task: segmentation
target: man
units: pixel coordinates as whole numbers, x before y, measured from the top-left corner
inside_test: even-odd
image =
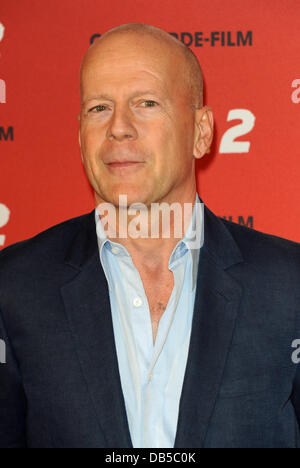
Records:
[[[202,103],[202,78],[200,66],[191,51],[167,33],[148,25],[130,24],[116,28],[103,35],[88,51],[81,68],[81,105],[79,138],[83,164],[95,194],[96,210],[56,226],[31,239],[6,248],[0,255],[0,337],[6,344],[5,382],[7,393],[0,403],[0,447],[299,447],[299,379],[291,345],[300,336],[299,315],[300,246],[296,243],[252,230],[218,218],[201,203],[196,193],[195,161],[209,151],[213,135],[213,118],[211,109]],[[120,235],[134,219],[132,206],[140,206],[144,221],[152,221],[151,208],[156,202],[165,208],[175,203],[183,210],[191,206],[182,236],[165,236],[160,216],[157,222],[158,236]],[[191,243],[192,234],[204,231],[200,243]],[[179,219],[174,215],[169,218],[172,229]],[[115,209],[115,217],[106,217],[110,206]],[[105,219],[109,228],[116,221],[116,229],[106,230]]]

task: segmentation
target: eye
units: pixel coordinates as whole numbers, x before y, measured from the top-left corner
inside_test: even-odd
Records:
[[[143,102],[142,105],[145,104],[144,108],[145,107],[156,107],[154,106],[158,105],[158,103],[152,100],[147,100]]]
[[[92,112],[97,113],[101,112],[106,109],[106,106],[102,105],[97,105],[87,111],[90,113]]]

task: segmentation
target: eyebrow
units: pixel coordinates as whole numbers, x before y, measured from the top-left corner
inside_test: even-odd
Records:
[[[143,90],[134,92],[131,96],[130,99],[136,98],[136,97],[148,94],[154,95],[158,95],[160,91],[152,89],[146,89],[148,90]],[[85,104],[91,101],[96,100],[102,100],[113,101],[113,99],[109,96],[105,94],[98,94],[100,95],[96,95],[92,96],[84,101],[83,104]]]

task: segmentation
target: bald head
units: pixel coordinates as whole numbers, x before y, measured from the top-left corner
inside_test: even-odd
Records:
[[[197,58],[189,48],[173,36],[166,32],[160,29],[150,25],[139,23],[129,23],[114,28],[108,31],[95,41],[86,54],[83,60],[81,68],[81,77],[86,64],[90,61],[91,57],[110,39],[119,37],[121,41],[123,36],[136,36],[137,40],[144,38],[152,41],[153,46],[165,46],[170,56],[178,63],[178,77],[181,73],[182,86],[184,86],[192,108],[201,108],[203,105],[203,78],[201,68]]]

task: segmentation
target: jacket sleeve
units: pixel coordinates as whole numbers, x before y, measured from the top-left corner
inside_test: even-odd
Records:
[[[25,420],[26,408],[26,400],[21,381],[21,378],[17,363],[8,337],[6,331],[1,310],[0,308],[0,350],[1,348],[0,361],[0,448],[26,448]]]

